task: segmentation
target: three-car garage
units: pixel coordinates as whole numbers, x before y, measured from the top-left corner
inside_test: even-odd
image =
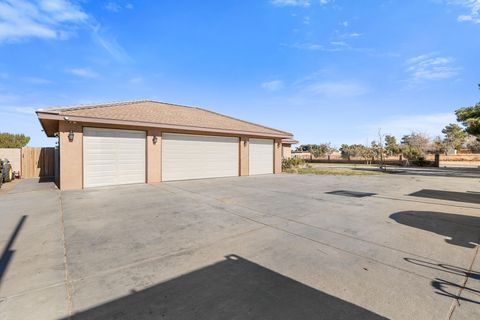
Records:
[[[152,183],[168,181],[281,173],[282,147],[282,139],[291,138],[292,134],[230,117],[200,108],[182,106],[159,102],[158,101],[135,101],[38,110],[37,114],[47,135],[58,137],[60,166],[59,170],[60,188],[64,190],[137,183]]]

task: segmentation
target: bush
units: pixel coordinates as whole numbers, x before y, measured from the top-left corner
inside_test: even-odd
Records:
[[[286,159],[282,159],[282,170],[290,169],[298,167],[304,164],[305,163],[303,159],[294,157]]]
[[[419,157],[418,159],[412,161],[411,164],[415,166],[423,167],[427,167],[434,166],[434,163],[436,162],[427,160],[423,157]]]

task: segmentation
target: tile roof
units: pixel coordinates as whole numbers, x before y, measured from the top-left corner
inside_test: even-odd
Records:
[[[37,114],[42,113],[53,114],[65,116],[111,120],[128,121],[181,126],[210,129],[215,129],[250,132],[259,134],[263,134],[285,136],[293,135],[290,133],[241,120],[204,109],[196,107],[190,107],[155,101],[149,100],[138,100],[136,101],[115,102],[99,104],[83,105],[42,109],[37,110]]]

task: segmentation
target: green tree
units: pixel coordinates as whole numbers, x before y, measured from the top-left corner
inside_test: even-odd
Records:
[[[406,144],[404,144],[400,146],[401,153],[406,159],[411,160],[417,160],[425,157],[425,155],[423,151],[417,147],[413,147],[413,146]]]
[[[0,134],[0,148],[21,148],[27,145],[31,138],[23,134],[1,133]]]
[[[465,131],[470,134],[476,136],[479,141],[480,139],[480,102],[473,106],[461,108],[455,111],[457,117],[457,121],[461,122],[466,128]],[[480,83],[479,88],[480,90]]]
[[[455,124],[448,124],[442,131],[442,132],[445,136],[444,141],[448,151],[449,148],[459,150],[462,146],[465,141],[467,134],[459,125]]]
[[[346,144],[342,144],[340,148],[341,156],[343,159],[347,159],[350,160],[352,156],[353,157],[356,157],[361,156],[361,149],[365,147],[362,145],[356,144],[350,145]]]
[[[347,159],[350,160],[350,159],[353,155],[353,151],[350,145],[346,144],[342,144],[340,148],[341,156],[343,159]]]
[[[400,148],[398,144],[397,143],[395,136],[391,135],[386,135],[385,138],[385,151],[387,155],[392,156],[400,154]]]

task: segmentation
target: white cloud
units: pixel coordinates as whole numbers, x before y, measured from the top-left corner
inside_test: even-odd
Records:
[[[17,102],[19,99],[20,101],[20,96],[8,92],[6,93],[0,92],[0,102],[3,103],[8,103]]]
[[[360,49],[352,48],[347,42],[343,41],[332,41],[325,45],[324,45],[316,43],[298,43],[290,46],[297,49],[305,50],[320,51],[326,52],[330,52],[349,51],[347,50],[356,51],[363,51],[363,49]]]
[[[87,14],[81,10],[81,8],[77,6],[68,0],[40,0],[39,2],[42,10],[46,13],[50,15],[50,18],[57,22],[79,21],[83,21],[88,18]]]
[[[329,0],[321,0],[319,1],[321,5],[325,5],[329,3],[331,1]]]
[[[353,81],[317,81],[309,83],[304,86],[304,92],[316,95],[321,95],[329,97],[347,97],[358,96],[366,94],[370,91],[367,86],[359,82]]]
[[[116,60],[119,62],[127,62],[132,61],[130,57],[123,48],[116,40],[113,36],[108,35],[103,28],[99,25],[94,25],[96,26],[91,26],[92,32],[92,37],[95,42],[107,52]]]
[[[131,78],[129,81],[130,83],[135,84],[141,83],[143,82],[143,78],[141,77],[134,77],[135,78]]]
[[[121,6],[118,3],[110,1],[105,5],[105,9],[112,12],[119,12],[121,10]]]
[[[277,91],[283,88],[284,86],[284,85],[283,81],[279,80],[273,80],[271,81],[262,83],[261,86],[263,88],[270,91]]]
[[[461,22],[472,22],[476,24],[480,24],[480,0],[447,0],[447,4],[457,5],[461,6],[469,10],[469,13],[458,16],[457,20]]]
[[[98,77],[98,74],[88,68],[72,68],[65,70],[69,73],[73,74],[73,75],[85,78],[93,78]]]
[[[62,40],[67,39],[74,30],[81,27],[86,28],[91,32],[93,40],[116,60],[120,62],[126,62],[130,60],[124,49],[117,42],[114,37],[106,35],[105,31],[95,19],[87,14],[80,6],[69,0],[40,0],[33,2],[28,2],[24,0],[0,0],[0,43],[5,42],[22,40],[31,38],[52,39],[57,39]],[[125,8],[132,9],[133,5],[127,4]]]
[[[443,128],[450,123],[456,123],[456,118],[454,113],[419,114],[407,115],[399,115],[387,118],[380,122],[366,126],[372,130],[376,130],[381,127],[384,134],[393,134],[399,138],[403,135],[408,134],[411,132],[422,132],[432,136],[440,135]]]
[[[462,15],[458,16],[457,20],[460,22],[471,21],[473,20],[473,17],[469,15]]]
[[[133,5],[130,3],[128,3],[124,5],[122,5],[118,3],[113,1],[109,1],[105,6],[104,8],[109,11],[116,13],[120,12],[123,9],[133,10]]]
[[[342,35],[342,37],[349,37],[353,38],[362,36],[362,34],[361,33],[353,32],[351,33],[347,33]]]
[[[295,49],[310,50],[323,50],[324,48],[324,46],[320,44],[314,43],[298,43],[291,45],[285,44],[285,46],[290,47],[297,48]]]
[[[421,55],[408,59],[406,62],[407,67],[406,72],[410,74],[412,80],[416,81],[429,80],[433,80],[448,79],[454,77],[458,74],[458,69],[453,65],[454,59],[450,57],[441,57],[434,53],[427,54]]]
[[[309,7],[311,3],[310,4],[310,0],[271,0],[270,3],[276,6],[294,6]]]
[[[34,84],[50,84],[53,82],[50,80],[38,77],[25,77],[21,79],[23,80],[23,81]]]
[[[346,47],[349,45],[346,42],[342,41],[333,41],[329,43],[334,46]]]
[[[30,107],[17,107],[16,106],[15,111],[19,113],[30,114],[35,114],[35,109],[34,109]]]
[[[22,0],[4,0],[0,2],[0,42],[9,41],[16,41],[27,38],[62,39],[68,36],[70,28],[85,22],[88,18],[87,14],[79,7],[67,0],[41,0],[33,3]]]

